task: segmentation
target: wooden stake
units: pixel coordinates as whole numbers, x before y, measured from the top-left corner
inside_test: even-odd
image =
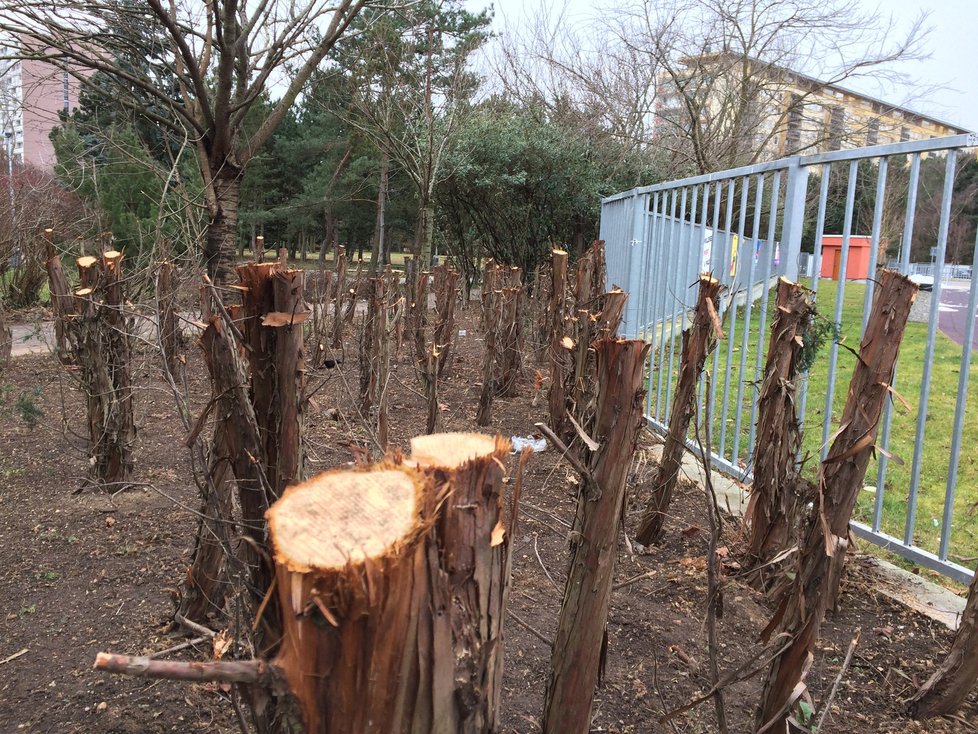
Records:
[[[637,542],[649,546],[661,537],[686,448],[685,443],[689,425],[695,411],[696,389],[707,357],[715,346],[717,333],[710,313],[711,304],[715,312],[718,305],[721,286],[719,281],[707,275],[702,275],[699,280],[698,296],[693,325],[682,334],[682,359],[670,416],[668,433],[659,467],[655,475],[650,498],[636,535]]]

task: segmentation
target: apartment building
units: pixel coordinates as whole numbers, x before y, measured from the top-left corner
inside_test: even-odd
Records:
[[[22,60],[6,58],[17,54],[16,47],[0,45],[0,133],[4,154],[11,156],[15,163],[37,166],[45,170],[52,170],[55,163],[54,149],[49,138],[51,130],[60,123],[59,116],[60,111],[69,112],[77,106],[80,82],[74,77],[49,62],[29,59]]]
[[[718,150],[717,162],[733,165],[794,155],[960,134],[970,132],[953,123],[773,64],[728,54],[717,53],[683,59],[680,73],[660,78],[656,114],[657,135],[678,150],[690,146],[695,131],[696,144]]]

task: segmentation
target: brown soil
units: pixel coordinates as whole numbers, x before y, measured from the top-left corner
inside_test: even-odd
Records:
[[[116,495],[79,492],[86,466],[82,403],[71,376],[46,355],[17,358],[0,378],[0,717],[0,732],[239,732],[227,691],[217,684],[193,685],[104,675],[91,670],[97,650],[144,655],[185,641],[168,623],[189,559],[197,500],[184,441],[185,431],[151,354],[138,356],[138,456],[133,488]],[[688,485],[679,492],[664,544],[645,555],[630,556],[622,543],[617,583],[643,576],[615,591],[610,615],[608,663],[604,683],[595,696],[593,730],[611,732],[716,732],[712,700],[665,725],[658,718],[709,688],[704,624],[706,524],[703,493]],[[951,637],[946,629],[875,594],[852,558],[841,613],[828,620],[808,681],[817,715],[856,629],[863,634],[852,665],[842,681],[825,731],[896,732],[962,732],[978,715],[974,698],[959,720],[919,725],[902,716],[902,701],[943,656]],[[568,532],[575,506],[573,472],[550,450],[534,456],[529,466],[515,552],[510,618],[507,627],[504,732],[537,732],[550,648],[515,620],[515,615],[547,640],[554,632],[560,602]],[[307,409],[311,472],[353,461],[354,448],[368,443],[347,388],[358,384],[355,341],[350,337],[342,368],[310,372],[311,389],[323,382]],[[737,522],[729,519],[724,530],[723,616],[719,623],[721,671],[731,671],[760,652],[755,639],[772,614],[764,599],[733,576],[738,545]],[[444,430],[473,430],[479,388],[481,351],[475,306],[459,312],[459,328],[468,331],[440,391]],[[424,423],[424,404],[404,349],[393,372],[391,437],[403,449]],[[546,399],[533,391],[535,364],[528,362],[519,397],[495,401],[492,426],[505,436],[532,434],[534,422],[545,419]],[[725,690],[731,732],[749,732],[760,675]],[[633,532],[644,501],[651,466],[647,459],[654,438],[648,434],[629,485],[628,529]],[[206,373],[193,348],[188,363],[192,415],[198,415],[208,399]],[[32,405],[44,413],[32,430],[24,420]],[[172,657],[209,657],[206,644]]]

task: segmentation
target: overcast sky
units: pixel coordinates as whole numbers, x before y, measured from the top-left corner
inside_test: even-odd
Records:
[[[868,11],[880,7],[902,28],[908,28],[924,8],[931,13],[925,23],[931,30],[925,42],[925,50],[930,57],[899,69],[915,78],[917,83],[909,88],[898,88],[889,83],[882,86],[876,82],[843,84],[895,104],[906,104],[913,109],[978,133],[978,0],[888,0],[884,3],[859,0]],[[516,22],[540,4],[540,0],[495,0],[495,30],[501,33],[507,21]],[[599,12],[604,0],[568,0],[568,13],[570,20],[579,22],[592,13]],[[483,8],[487,3],[476,0],[467,0],[471,8]]]

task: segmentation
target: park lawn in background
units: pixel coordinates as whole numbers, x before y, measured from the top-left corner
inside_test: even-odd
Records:
[[[921,467],[914,544],[933,553],[938,551],[962,348],[938,330],[936,337]],[[911,322],[907,324],[894,386],[913,409],[909,410],[898,400],[894,400],[889,452],[904,462],[890,460],[887,465],[880,530],[901,539],[904,534],[928,324]],[[766,353],[774,311],[774,292],[772,288],[763,338],[759,340],[761,300],[752,306],[745,375],[739,374],[745,309],[737,308],[735,325],[731,326],[732,308],[724,316],[725,340],[718,345],[717,369],[712,379],[716,393],[712,422],[712,440],[714,451],[719,446],[723,400],[723,385],[727,364],[727,339],[733,339],[724,455],[731,456],[736,414],[738,379],[745,379],[740,435],[738,439],[738,464],[744,466],[754,449],[749,444],[751,403],[760,387],[755,370],[759,342]],[[968,439],[978,435],[978,358],[971,365],[971,383],[965,413],[963,448],[959,460],[949,558],[972,568],[978,558],[978,453]],[[849,348],[858,352],[866,287],[864,283],[847,282],[845,287],[829,437],[837,432],[856,358]],[[808,376],[808,390],[803,439],[804,473],[814,480],[823,436],[831,342],[829,336],[818,352]],[[869,526],[872,518],[879,462],[872,461],[853,517]],[[839,283],[821,279],[815,303],[821,317],[833,321]],[[653,412],[656,404],[657,372],[653,372],[651,383]],[[672,390],[678,373],[678,353],[673,361]],[[668,366],[669,348],[667,338],[663,362]],[[714,361],[711,354],[706,368],[713,371]]]

